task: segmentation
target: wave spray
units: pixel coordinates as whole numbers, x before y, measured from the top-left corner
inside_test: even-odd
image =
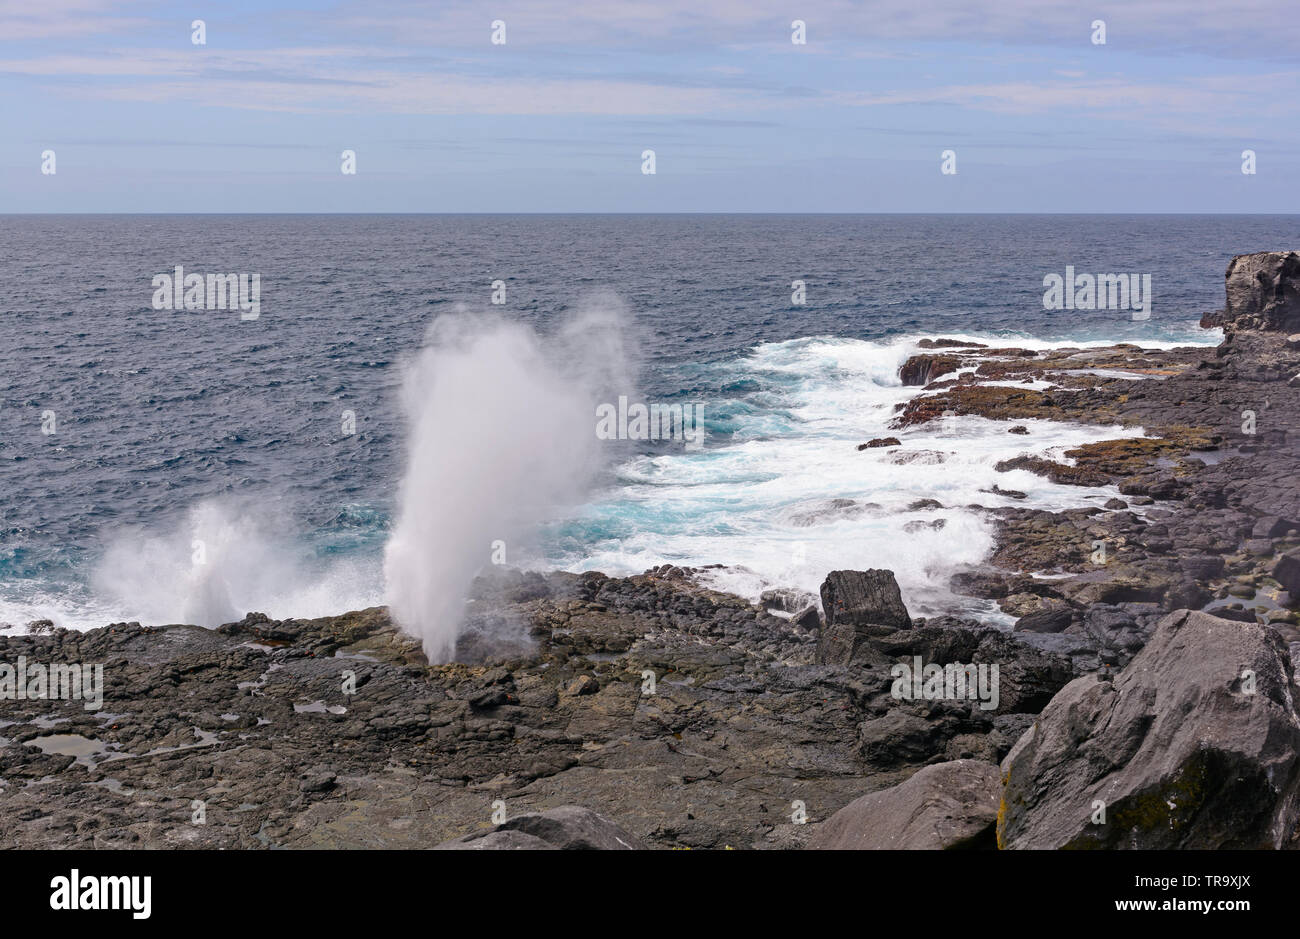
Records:
[[[408,427],[408,452],[393,530],[385,549],[384,570],[389,609],[397,625],[421,639],[430,662],[452,659],[465,611],[465,596],[476,574],[491,558],[494,543],[503,542],[508,549],[553,513],[582,500],[600,464],[600,443],[595,434],[595,405],[628,383],[620,302],[609,295],[585,302],[561,329],[545,339],[530,327],[494,316],[459,313],[440,317],[431,327],[424,347],[406,369],[401,400]]]

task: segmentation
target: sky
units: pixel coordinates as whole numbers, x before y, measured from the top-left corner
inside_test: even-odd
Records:
[[[303,0],[147,2],[93,0],[0,0],[0,213],[85,212],[1177,212],[1294,213],[1300,203],[1300,21],[1294,0],[1106,0],[593,0],[413,3],[396,0]],[[355,174],[342,173],[344,150],[355,152]],[[805,23],[805,44],[791,42],[796,19]],[[1246,149],[1255,152],[1255,173],[1241,172]],[[655,173],[642,172],[645,150],[654,150]],[[206,42],[195,45],[193,21],[202,19]],[[504,22],[504,43],[492,42],[496,21]]]

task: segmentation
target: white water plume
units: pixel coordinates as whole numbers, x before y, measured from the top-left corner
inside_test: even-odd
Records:
[[[430,661],[447,661],[454,655],[468,589],[476,573],[491,560],[494,542],[503,542],[507,553],[543,519],[583,498],[599,463],[600,452],[595,430],[595,405],[629,389],[624,351],[621,303],[605,295],[584,304],[557,334],[545,339],[532,328],[491,315],[456,314],[440,317],[431,327],[426,344],[406,370],[402,398],[408,429],[408,454],[394,526],[385,553],[386,592],[391,613],[400,627],[421,638]]]

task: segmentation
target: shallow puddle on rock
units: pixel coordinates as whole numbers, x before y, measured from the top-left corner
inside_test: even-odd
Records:
[[[346,708],[339,705],[331,705],[327,706],[321,699],[307,704],[297,703],[294,704],[294,711],[301,713],[328,713],[336,715],[340,715],[346,713]]]
[[[357,660],[377,664],[383,664],[380,659],[368,654],[360,652],[345,652],[341,650],[335,650],[333,657],[346,659]]]
[[[1189,456],[1199,460],[1208,466],[1217,464],[1234,457],[1242,455],[1234,448],[1214,451],[1192,451]]]
[[[167,753],[199,748],[219,743],[217,732],[206,731],[196,726],[191,728],[196,738],[195,742],[174,746],[157,747],[146,752],[141,756],[147,757],[158,754]]]
[[[99,761],[124,756],[113,752],[105,742],[86,737],[79,734],[53,734],[31,739],[26,743],[39,748],[43,753],[73,756],[76,762],[85,766],[93,766]]]
[[[120,780],[112,777],[106,777],[99,780],[93,781],[92,785],[99,786],[117,794],[125,796],[129,796],[134,794],[134,790],[125,788]]]
[[[1237,606],[1266,616],[1268,612],[1279,609],[1285,609],[1276,604],[1276,598],[1272,597],[1262,588],[1256,588],[1253,596],[1247,598],[1230,595],[1226,597],[1216,599],[1203,607],[1203,611],[1213,615],[1216,610]]]

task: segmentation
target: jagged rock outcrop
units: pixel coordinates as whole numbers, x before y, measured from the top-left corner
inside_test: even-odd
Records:
[[[1279,848],[1292,842],[1300,816],[1300,717],[1290,658],[1281,636],[1269,627],[1225,620],[1201,612],[1179,611],[1163,618],[1149,642],[1112,683],[1092,675],[1074,680],[1057,694],[1001,763],[1005,781],[998,823],[998,843],[1005,848],[1103,848],[1158,849]]]
[[[884,569],[871,569],[864,571],[839,570],[829,572],[820,589],[821,597],[828,624],[880,625],[906,629],[911,626],[911,619],[903,602],[899,586],[892,571]]]
[[[962,360],[958,355],[944,354],[917,354],[908,358],[900,368],[899,375],[904,386],[924,386],[940,376],[956,370],[962,365]]]
[[[494,829],[472,833],[435,846],[441,850],[524,849],[600,850],[644,850],[646,846],[620,826],[595,812],[579,806],[563,806],[540,813],[530,813],[508,819]]]
[[[999,769],[995,764],[973,760],[958,760],[925,767],[900,785],[864,795],[835,813],[818,828],[806,847],[819,850],[924,850],[994,848],[995,826],[1001,789]]]
[[[918,343],[918,347],[927,349],[942,348],[987,349],[987,345],[976,342],[946,338],[923,338]]]
[[[888,570],[873,569],[865,571],[832,571],[821,585],[821,599],[826,622],[819,639],[818,660],[820,664],[848,664],[853,661],[865,638],[862,627],[881,626],[906,629],[911,627],[911,620],[903,601],[899,587],[893,573]]]
[[[1290,333],[1300,332],[1300,253],[1293,251],[1273,251],[1234,256],[1230,262],[1225,276],[1227,297],[1223,317],[1223,327],[1230,332],[1257,330]]]
[[[976,664],[998,667],[996,706],[988,710],[990,714],[1037,713],[1074,677],[1067,660],[1058,654],[1034,649],[996,628],[971,629],[957,621],[940,618],[909,629],[893,630],[881,627],[865,627],[860,630],[860,643],[854,661],[860,664],[870,663],[887,671],[895,664],[913,664],[917,656],[924,664],[937,666]]]

